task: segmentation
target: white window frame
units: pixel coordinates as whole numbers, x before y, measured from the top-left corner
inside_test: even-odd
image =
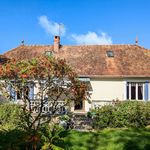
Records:
[[[135,91],[136,89],[135,93],[136,95],[135,96],[135,100],[141,100],[139,101],[144,100],[145,100],[145,82],[143,81],[137,81],[139,82],[135,81],[127,81],[126,88],[126,98],[127,100],[131,100],[131,84],[134,83],[135,85]],[[138,99],[138,85],[139,83],[142,84],[142,91],[143,99]],[[129,89],[129,98],[127,98],[127,84],[129,86],[128,91]]]

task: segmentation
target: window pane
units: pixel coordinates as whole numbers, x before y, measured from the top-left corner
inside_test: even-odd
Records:
[[[127,99],[129,99],[129,84],[127,84]]]
[[[29,94],[29,99],[32,100],[34,99],[34,86],[35,85],[31,84],[29,86],[29,92],[28,96]]]
[[[138,99],[141,100],[143,99],[143,88],[142,84],[138,84]]]
[[[131,84],[131,99],[136,99],[136,84]]]
[[[17,90],[17,99],[21,99],[22,97],[22,90]]]
[[[114,57],[114,52],[112,51],[106,51],[107,55],[107,57]]]
[[[29,87],[27,86],[25,87],[24,88],[24,92],[23,90],[24,98],[24,99],[28,99],[29,97]]]

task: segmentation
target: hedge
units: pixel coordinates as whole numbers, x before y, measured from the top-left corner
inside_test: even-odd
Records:
[[[136,101],[125,101],[121,102],[116,103],[118,104],[110,105],[106,105],[96,110],[92,110],[96,113],[95,114],[93,117],[93,127],[97,129],[100,129],[110,127],[116,128],[121,127],[139,127],[141,128],[146,126],[150,124],[150,102]]]

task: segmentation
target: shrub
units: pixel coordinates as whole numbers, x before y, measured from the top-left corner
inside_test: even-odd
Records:
[[[47,149],[56,150],[62,150],[62,148],[58,146],[59,144],[63,143],[63,137],[62,139],[61,134],[64,130],[61,126],[54,124],[47,124],[43,125],[40,129],[41,135],[42,146],[43,145],[41,149],[44,150],[49,150]]]
[[[25,127],[25,119],[23,114],[22,109],[19,105],[7,103],[5,104],[1,104],[0,107],[0,150],[7,149],[33,149],[41,149],[45,150],[50,149],[56,150],[54,149],[62,149],[58,146],[56,145],[63,143],[63,139],[61,133],[65,131],[64,130],[62,127],[52,123],[50,124],[45,123],[36,131],[32,129],[28,131]],[[62,120],[67,120],[69,119],[67,115],[61,117]],[[35,147],[37,148],[32,148]]]
[[[97,111],[96,109],[92,109],[91,111],[87,112],[87,116],[88,118],[92,118],[96,115]]]
[[[147,125],[147,118],[146,116],[147,112],[146,108],[146,104],[145,102],[131,101],[127,101],[129,102],[124,102],[120,103],[117,105],[115,107],[113,114],[113,127],[143,127]]]
[[[150,103],[148,102],[130,101],[123,101],[125,102],[120,102],[114,105],[106,105],[98,109],[94,118],[93,119],[93,124],[94,128],[101,129],[99,128],[114,127],[144,127],[149,124],[150,114]]]
[[[24,139],[25,133],[24,131],[19,129],[20,130],[16,129],[2,130],[0,128],[0,150],[15,150],[24,149],[25,145],[25,143]]]
[[[112,115],[114,108],[112,105],[108,105],[104,106],[102,108],[98,109],[96,113],[93,117],[93,121],[94,119],[93,123],[93,127],[96,128],[105,128],[109,126],[111,126],[112,122]]]
[[[0,128],[2,128],[6,130],[7,129],[11,129],[11,130],[17,127],[18,128],[22,126],[24,122],[22,118],[24,117],[22,117],[23,115],[22,110],[19,105],[7,103],[5,104],[1,104],[0,107]]]

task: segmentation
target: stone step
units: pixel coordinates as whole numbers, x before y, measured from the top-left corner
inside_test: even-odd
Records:
[[[74,121],[75,124],[81,124],[79,123],[86,124],[91,124],[91,121]]]
[[[79,130],[79,129],[82,130],[80,129],[85,130],[92,130],[92,127],[90,126],[75,126],[74,129]]]
[[[75,114],[73,117],[74,125],[74,129],[79,130],[91,130],[92,128],[92,120],[85,115],[87,114]]]

